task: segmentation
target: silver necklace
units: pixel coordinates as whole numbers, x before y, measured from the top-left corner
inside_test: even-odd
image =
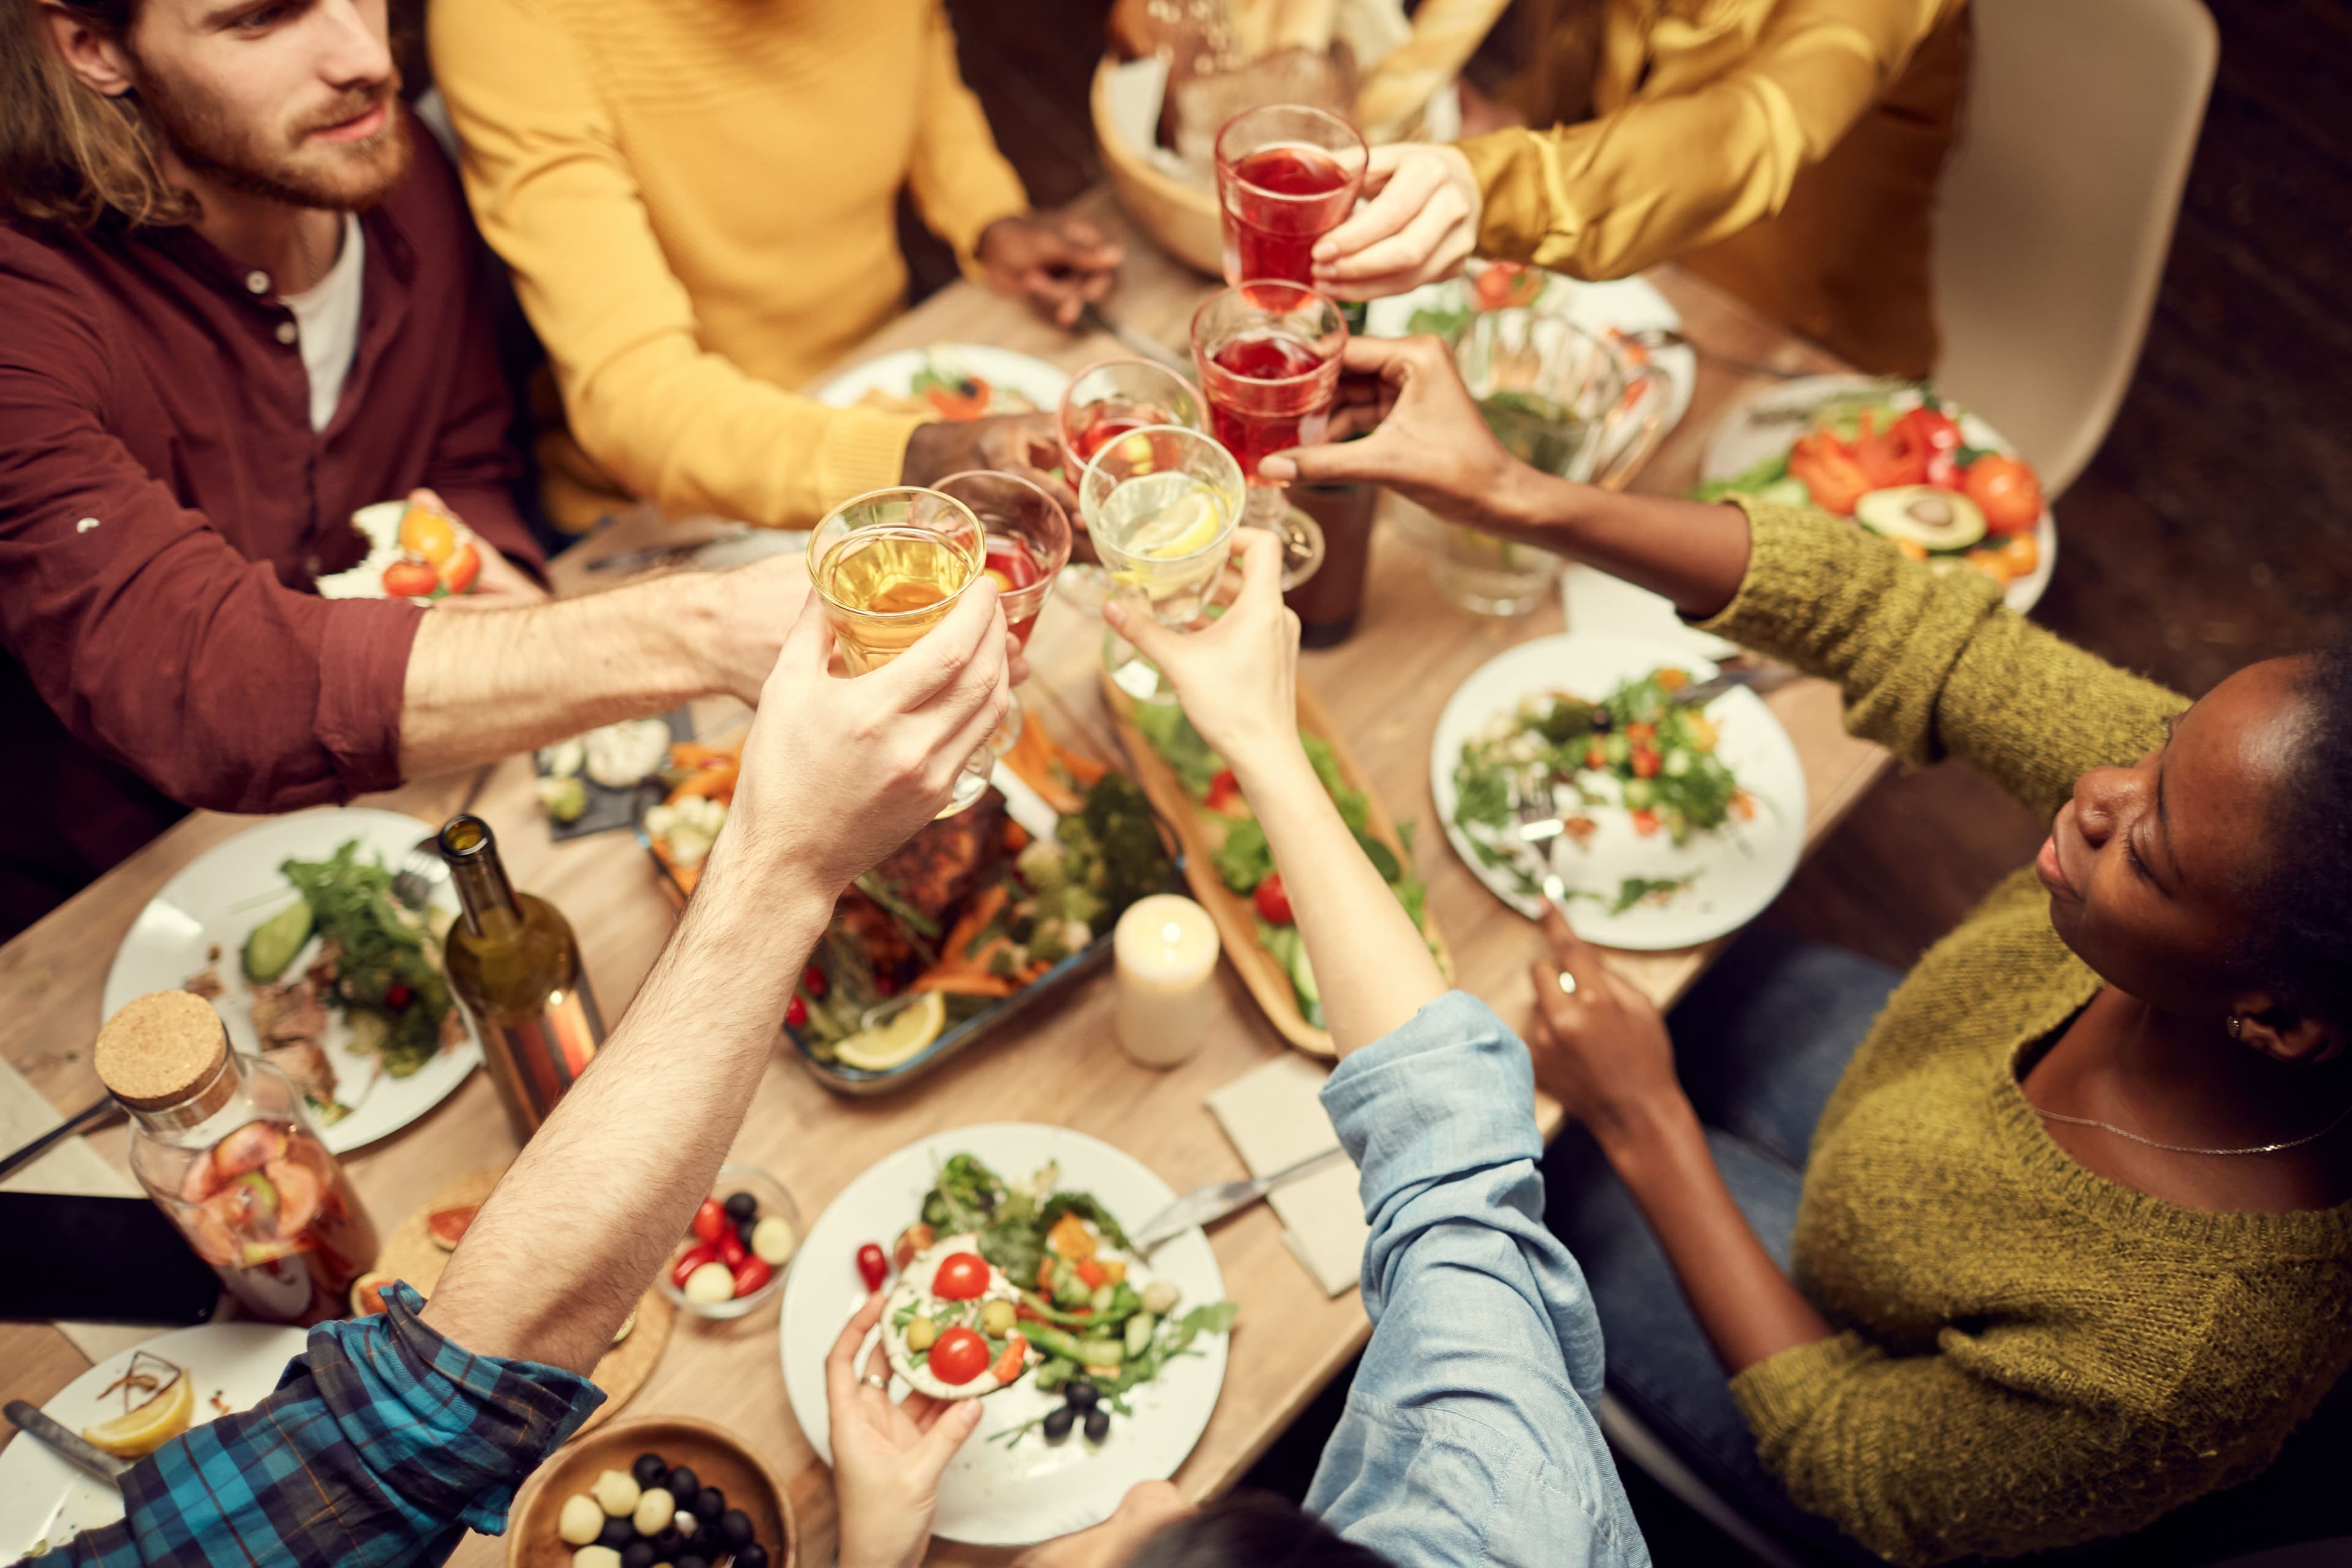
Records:
[[[2352,1117],[2352,1104],[2348,1106],[2334,1119],[2317,1131],[2299,1138],[2252,1147],[2225,1149],[2201,1148],[2160,1142],[2101,1121],[2067,1115],[2042,1109],[2028,1100],[2029,1108],[2045,1121],[2096,1129],[2160,1151],[2197,1155],[2226,1156],[2268,1154],[2314,1142],[2330,1134]]]

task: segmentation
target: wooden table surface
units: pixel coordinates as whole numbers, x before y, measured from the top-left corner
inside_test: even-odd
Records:
[[[1205,1095],[1285,1048],[1227,966],[1212,1043],[1192,1062],[1166,1074],[1131,1066],[1110,1042],[1111,987],[1102,974],[1080,984],[1061,1006],[892,1097],[853,1100],[824,1090],[780,1048],[758,1089],[731,1155],[777,1174],[812,1219],[857,1172],[909,1140],[966,1123],[1020,1119],[1073,1126],[1129,1149],[1180,1191],[1245,1173],[1203,1103]],[[1393,813],[1433,827],[1427,750],[1439,710],[1469,672],[1509,645],[1561,629],[1559,605],[1503,624],[1453,611],[1433,595],[1418,549],[1383,521],[1358,632],[1341,647],[1306,654],[1303,668]],[[1361,1345],[1369,1331],[1358,1294],[1328,1300],[1287,1250],[1263,1205],[1216,1229],[1213,1247],[1240,1314],[1220,1404],[1176,1481],[1196,1500],[1227,1489]],[[253,820],[200,811],[0,950],[0,1053],[63,1112],[100,1094],[89,1058],[108,964],[140,909],[174,871]],[[518,756],[489,769],[476,808],[494,825],[517,884],[554,900],[573,923],[607,1018],[618,1017],[673,927],[643,852],[622,833],[552,846],[532,802],[530,759]],[[656,1374],[621,1415],[686,1412],[724,1424],[789,1477],[808,1564],[830,1563],[834,1531],[828,1479],[789,1413],[778,1361],[776,1315],[765,1311],[727,1325],[683,1318]],[[488,1081],[478,1074],[431,1114],[345,1161],[381,1228],[389,1228],[448,1179],[509,1155],[515,1144]],[[1531,1002],[1525,969],[1541,949],[1537,931],[1493,898],[1432,830],[1421,839],[1430,906],[1458,957],[1461,985],[1517,1019]],[[1001,344],[1073,368],[1122,350],[1108,338],[1071,339],[972,285],[957,284],[891,324],[854,357],[950,341]],[[1882,773],[1885,753],[1843,734],[1831,688],[1805,680],[1768,699],[1794,739],[1810,791],[1809,851]],[[1836,363],[1697,281],[1665,268],[1654,275],[1698,343],[1730,359],[1833,371]],[[1061,604],[1042,616],[1029,651],[1035,679],[1108,735],[1096,679],[1100,625]],[[1164,341],[1181,344],[1192,305],[1211,286],[1129,234],[1129,260],[1113,310]],[[1675,492],[1695,483],[1699,451],[1723,409],[1757,383],[1702,359],[1695,404],[1636,486]],[[65,1336],[44,1325],[0,1325],[0,1397],[43,1401],[89,1364]],[[1714,955],[1706,949],[1620,957],[1621,969],[1664,1005],[1680,994]],[[368,801],[438,823],[478,782],[470,775],[417,783]],[[648,542],[642,526],[614,526],[569,551],[556,565],[559,592],[587,592],[586,561]],[[499,1561],[504,1543],[469,1536],[454,1561],[476,1566]],[[935,1563],[998,1562],[1009,1554],[938,1542]],[[121,1166],[128,1135],[118,1124],[90,1141]]]

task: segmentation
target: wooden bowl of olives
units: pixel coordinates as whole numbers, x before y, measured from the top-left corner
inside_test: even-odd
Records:
[[[615,1423],[565,1447],[527,1482],[511,1512],[507,1534],[509,1568],[796,1568],[796,1524],[782,1483],[768,1467],[720,1427],[688,1416],[658,1415]]]

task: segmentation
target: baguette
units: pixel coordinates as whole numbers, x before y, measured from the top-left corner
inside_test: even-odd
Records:
[[[1354,101],[1355,120],[1369,142],[1392,140],[1409,126],[1433,94],[1457,76],[1507,6],[1508,0],[1426,0],[1414,18],[1412,38],[1381,60],[1360,89]]]

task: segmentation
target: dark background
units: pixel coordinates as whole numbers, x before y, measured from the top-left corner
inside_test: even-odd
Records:
[[[2062,539],[2054,579],[2034,617],[2099,654],[2195,695],[2245,663],[2352,636],[2352,454],[2345,442],[2352,329],[2346,313],[2347,228],[2352,228],[2352,9],[2344,0],[2207,0],[2221,33],[2221,64],[2141,364],[2103,449],[2057,505]],[[1972,773],[1946,765],[1889,778],[1798,876],[1768,920],[1907,966],[2000,877],[2031,858],[2047,827]],[[1068,201],[1098,180],[1086,93],[1100,48],[1106,0],[950,0],[968,80],[981,95],[1001,143],[1041,206]],[[1738,1563],[1743,1554],[1634,1473],[1626,1479],[1660,1568]],[[1255,1481],[1299,1493],[1336,1412],[1336,1389],[1262,1465]],[[1517,15],[1507,16],[1473,74],[1493,86],[1518,62]],[[955,276],[946,251],[909,223],[908,248],[921,290]]]

